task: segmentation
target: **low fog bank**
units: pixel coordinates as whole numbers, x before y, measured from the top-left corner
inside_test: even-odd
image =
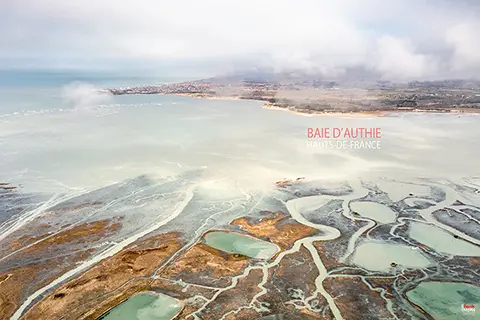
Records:
[[[62,87],[61,91],[61,95],[63,100],[67,105],[75,110],[80,112],[85,111],[90,111],[94,110],[100,106],[107,104],[111,102],[111,95],[107,93],[101,92],[100,89],[91,84],[82,82],[72,82]]]
[[[0,180],[20,184],[35,191],[50,190],[55,186],[73,188],[95,188],[144,174],[165,178],[200,171],[205,181],[213,180],[219,186],[234,184],[243,190],[273,188],[277,180],[301,178],[334,180],[376,176],[400,177],[411,176],[464,176],[479,175],[477,162],[479,149],[474,147],[480,134],[477,116],[430,115],[413,114],[387,117],[344,118],[340,117],[305,117],[286,112],[262,109],[260,103],[253,101],[235,101],[205,100],[180,97],[160,96],[162,105],[141,105],[119,107],[114,114],[97,117],[102,112],[93,110],[80,118],[71,112],[12,118],[0,127],[3,156],[0,160]],[[315,128],[330,127],[348,128],[379,127],[382,133],[381,149],[329,149],[324,147],[314,148],[308,145],[307,131],[309,127]]]

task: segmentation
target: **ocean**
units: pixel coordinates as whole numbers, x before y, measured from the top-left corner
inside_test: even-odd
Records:
[[[477,115],[397,114],[382,118],[374,117],[349,118],[343,117],[304,117],[280,111],[265,110],[259,101],[242,101],[203,100],[184,97],[149,95],[106,96],[96,93],[96,89],[176,81],[175,77],[161,79],[95,74],[20,72],[0,77],[0,180],[22,185],[26,189],[33,184],[42,190],[98,187],[142,174],[168,174],[191,168],[208,167],[212,175],[226,173],[225,177],[244,180],[251,177],[248,186],[255,186],[255,180],[266,185],[284,177],[303,176],[338,179],[351,176],[408,174],[426,176],[445,174],[458,176],[479,174],[477,139],[480,134]],[[381,128],[382,136],[380,149],[335,149],[330,146],[340,139],[308,139],[307,129],[318,128]],[[328,140],[330,148],[325,147]]]

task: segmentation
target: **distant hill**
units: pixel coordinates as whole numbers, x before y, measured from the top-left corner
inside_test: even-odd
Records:
[[[198,80],[197,82],[215,85],[237,85],[245,82],[266,83],[275,83],[285,85],[292,85],[325,88],[339,87],[348,88],[377,89],[447,89],[480,89],[480,80],[458,79],[432,80],[419,81],[399,82],[383,79],[380,75],[362,68],[348,68],[345,72],[334,77],[326,77],[320,74],[313,74],[300,71],[283,72],[279,73],[269,70],[251,70],[243,72],[238,72],[234,74],[228,74],[210,78]]]

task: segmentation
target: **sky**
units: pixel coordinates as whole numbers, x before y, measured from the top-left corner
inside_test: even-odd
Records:
[[[134,0],[0,0],[0,68],[135,68],[147,70],[157,69],[203,71],[214,73],[229,72],[249,67],[268,68],[277,72],[300,71],[332,77],[343,74],[354,68],[374,72],[384,79],[397,80],[480,77],[480,1],[476,0],[281,0]]]

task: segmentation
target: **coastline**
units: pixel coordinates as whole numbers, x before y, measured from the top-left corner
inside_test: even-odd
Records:
[[[480,109],[447,109],[443,110],[431,109],[401,109],[385,111],[381,110],[366,110],[344,111],[345,112],[337,111],[316,111],[304,109],[295,109],[295,107],[281,107],[275,106],[269,103],[265,103],[262,108],[265,109],[270,110],[287,112],[306,117],[313,117],[324,116],[353,118],[366,117],[385,117],[394,114],[404,113],[413,114],[443,114],[456,115],[458,116],[468,114],[480,115]]]
[[[269,105],[271,104],[264,104],[262,108],[264,109],[278,111],[288,112],[297,115],[305,117],[316,117],[320,116],[341,117],[355,118],[362,117],[383,117],[389,115],[390,113],[382,111],[356,111],[342,112],[334,111],[330,112],[326,111],[312,111],[304,109],[300,109],[296,110],[292,107],[285,108],[274,106]]]
[[[232,101],[233,100],[243,100],[264,102],[262,109],[287,112],[297,115],[307,117],[344,117],[348,118],[375,117],[385,117],[393,114],[404,113],[420,114],[424,113],[433,114],[443,114],[458,115],[458,116],[467,114],[472,115],[480,115],[480,109],[474,108],[462,108],[456,109],[450,108],[442,110],[438,109],[409,109],[381,110],[362,110],[340,111],[317,111],[305,109],[296,109],[295,106],[287,107],[280,107],[276,106],[270,102],[264,100],[258,99],[241,98],[236,96],[216,96],[199,94],[181,93],[159,93],[162,95],[166,95],[186,97],[199,99]]]
[[[161,95],[175,96],[201,99],[212,100],[224,100],[228,101],[235,100],[253,100],[251,99],[242,99],[238,97],[220,96],[215,96],[200,94],[180,93],[158,93]]]
[[[318,111],[307,109],[303,109],[295,108],[295,106],[284,107],[280,107],[271,102],[265,100],[267,99],[245,98],[237,96],[221,96],[199,93],[155,93],[160,95],[171,96],[186,97],[198,99],[234,101],[242,100],[264,102],[262,109],[287,112],[297,115],[307,117],[316,117],[321,116],[353,118],[366,117],[385,117],[394,114],[406,113],[409,114],[447,114],[460,116],[461,115],[480,115],[480,108],[456,108],[434,109],[401,108],[389,110],[350,110],[340,111],[336,110],[326,111]],[[137,94],[142,95],[142,93],[138,93]]]

